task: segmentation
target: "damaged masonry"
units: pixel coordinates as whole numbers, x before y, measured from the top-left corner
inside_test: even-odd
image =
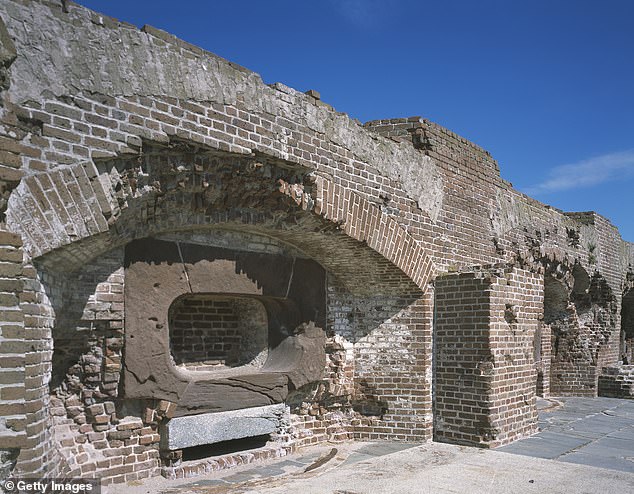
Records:
[[[159,475],[177,478],[284,455],[302,446],[335,440],[439,441],[490,448],[533,434],[537,428],[536,396],[632,396],[634,392],[634,249],[608,220],[592,212],[564,214],[512,189],[489,153],[448,130],[419,117],[357,123],[320,100],[317,92],[300,93],[282,84],[265,85],[256,74],[147,25],[141,30],[70,3],[64,10],[59,2],[6,0],[0,3],[0,215],[0,366],[0,477],[99,477],[105,485]]]

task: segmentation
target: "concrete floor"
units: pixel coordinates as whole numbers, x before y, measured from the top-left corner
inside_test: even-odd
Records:
[[[291,456],[263,463],[249,465],[203,477],[174,481],[156,478],[132,485],[109,486],[104,492],[115,494],[155,494],[283,493],[296,492],[304,494],[427,493],[589,493],[634,492],[634,400],[570,398],[539,401],[541,433],[493,451],[438,443],[414,444],[384,442],[331,444],[306,449]]]

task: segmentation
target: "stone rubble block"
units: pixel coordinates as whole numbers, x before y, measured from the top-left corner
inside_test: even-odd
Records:
[[[160,430],[161,440],[160,444],[162,450],[173,450],[208,444],[212,444],[224,441],[271,434],[277,430],[286,412],[286,406],[282,404],[271,405],[237,410],[180,417],[174,418],[162,425]]]

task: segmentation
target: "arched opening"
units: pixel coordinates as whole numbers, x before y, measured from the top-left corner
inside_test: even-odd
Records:
[[[572,271],[573,279],[573,285],[571,295],[578,309],[585,307],[589,307],[591,304],[591,296],[590,292],[591,284],[591,278],[585,269],[579,264],[575,264]]]
[[[552,395],[567,396],[597,396],[599,389],[599,375],[605,366],[613,365],[617,361],[618,347],[618,333],[616,333],[616,304],[610,287],[605,279],[596,272],[591,277],[581,264],[575,264],[570,271],[571,276],[570,281],[571,288],[569,292],[563,283],[551,280],[545,283],[544,322],[551,330],[552,354],[550,373],[550,390]]]
[[[431,311],[422,289],[434,268],[421,247],[376,208],[336,186],[326,201],[324,186],[313,188],[314,199],[280,190],[280,182],[300,189],[302,171],[259,164],[233,156],[176,156],[163,176],[157,166],[166,162],[167,150],[147,169],[160,175],[161,191],[136,181],[136,189],[115,197],[122,207],[110,230],[50,249],[38,259],[38,268],[47,275],[64,265],[63,282],[71,291],[81,277],[86,281],[81,300],[63,301],[54,324],[60,327],[66,307],[76,307],[79,314],[55,332],[89,340],[74,356],[56,359],[55,367],[65,388],[56,411],[78,425],[89,424],[96,433],[116,430],[116,421],[125,416],[161,418],[161,428],[153,421],[150,448],[175,452],[163,439],[165,421],[183,420],[182,432],[192,430],[190,418],[212,414],[218,421],[229,420],[233,431],[246,430],[237,412],[272,407],[257,413],[272,414],[279,423],[287,423],[287,406],[298,418],[299,429],[310,431],[304,444],[336,438],[389,438],[396,417],[407,417],[408,429],[398,438],[416,440],[429,438],[432,422],[419,419],[430,412],[431,384],[426,372],[431,362]],[[203,325],[216,314],[188,312],[198,301],[216,311],[223,301],[234,307],[218,327]],[[334,207],[345,201],[364,213],[351,215]],[[183,163],[193,166],[195,173],[169,174]],[[198,178],[215,177],[203,195]],[[125,164],[118,167],[122,180],[135,170]],[[69,377],[67,367],[78,359],[82,367]],[[355,414],[372,416],[353,425],[348,418]],[[388,378],[398,382],[398,393],[384,384]],[[67,296],[52,286],[51,299]],[[394,232],[394,242],[384,244],[387,232]],[[314,415],[328,413],[328,426]],[[202,444],[234,439],[218,436]],[[79,441],[92,440],[81,431]],[[130,273],[135,262],[140,271]],[[192,446],[183,442],[176,449]]]
[[[543,319],[538,326],[534,341],[534,359],[537,372],[536,389],[536,395],[547,398],[551,393],[551,368],[553,353],[557,354],[559,339],[553,336],[553,328],[558,331],[565,327],[565,322],[569,314],[568,310],[569,300],[568,290],[565,284],[551,275],[546,275],[544,279],[544,286]]]
[[[569,297],[568,290],[564,284],[552,276],[546,276],[544,280],[544,323],[549,325],[566,318],[567,314],[568,301]]]
[[[622,297],[621,320],[620,343],[620,358],[625,365],[634,365],[634,290],[630,290]]]

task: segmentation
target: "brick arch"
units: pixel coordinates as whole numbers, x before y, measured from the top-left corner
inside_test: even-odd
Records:
[[[406,324],[412,336],[406,341],[396,340],[389,350],[382,346],[375,357],[364,357],[361,349],[354,359],[355,378],[345,385],[355,386],[354,395],[360,406],[373,406],[374,401],[390,412],[390,416],[355,426],[355,432],[364,438],[395,420],[407,422],[413,410],[424,415],[431,403],[428,379],[418,373],[428,366],[431,344],[428,299],[421,294],[433,268],[421,246],[417,245],[395,220],[355,192],[349,192],[326,177],[312,176],[303,169],[290,168],[274,173],[252,160],[236,159],[246,166],[238,171],[253,174],[254,190],[230,190],[231,204],[222,209],[223,198],[219,197],[212,212],[200,206],[200,188],[196,184],[180,187],[178,175],[169,181],[152,174],[141,188],[139,176],[136,190],[122,188],[110,170],[119,166],[119,176],[126,167],[116,163],[85,163],[26,178],[11,199],[10,225],[24,237],[27,251],[44,271],[67,271],[72,267],[90,266],[92,260],[137,238],[167,233],[227,228],[267,235],[292,245],[320,263],[337,279],[331,284],[343,293],[341,303],[390,298],[390,307],[378,309],[373,305],[371,314],[361,316],[360,330],[355,327],[355,338],[369,337],[368,342],[378,341],[395,325]],[[382,389],[384,377],[392,374],[401,379],[399,389],[409,399],[405,400]],[[429,422],[412,419],[410,436],[419,439],[428,438]],[[50,356],[41,351],[43,365],[51,366]],[[384,318],[392,315],[403,312],[394,322]],[[400,269],[411,262],[412,271]],[[214,197],[225,189],[211,190]],[[55,324],[56,313],[51,315],[51,325]],[[404,349],[408,350],[407,359],[402,358]],[[161,182],[160,187],[153,182],[158,178]],[[381,371],[375,373],[375,366],[381,366]]]
[[[306,251],[327,267],[334,267],[345,275],[358,278],[357,289],[375,285],[369,281],[373,274],[380,275],[382,286],[410,290],[404,286],[411,283],[424,291],[428,283],[435,275],[435,268],[425,249],[400,224],[358,193],[346,188],[323,176],[308,176],[304,170],[290,170],[284,179],[266,179],[266,190],[257,191],[275,198],[281,210],[265,210],[272,202],[264,196],[259,212],[226,209],[215,214],[192,211],[191,207],[200,191],[196,187],[174,188],[167,192],[148,189],[127,194],[122,202],[118,183],[90,161],[25,178],[11,196],[8,223],[12,229],[22,235],[27,253],[45,264],[78,267],[101,253],[140,237],[174,231],[216,227],[245,229],[270,235]],[[331,257],[346,251],[346,255],[340,257],[334,266]],[[333,240],[339,245],[339,249],[325,246]],[[364,277],[359,274],[360,267],[371,271]]]
[[[315,202],[311,209],[311,202],[303,199],[297,187],[287,186],[284,191],[306,210],[312,210],[326,219],[340,224],[342,229],[348,236],[365,244],[391,262],[407,275],[419,287],[425,290],[427,283],[437,274],[433,262],[424,249],[397,221],[380,211],[380,209],[356,193],[322,177],[317,177],[315,181],[316,187]]]

